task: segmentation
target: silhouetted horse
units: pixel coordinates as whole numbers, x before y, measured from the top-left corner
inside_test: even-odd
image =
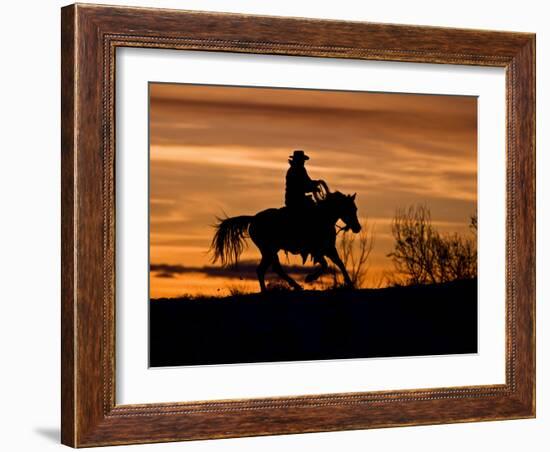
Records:
[[[306,277],[306,282],[312,282],[319,278],[328,268],[326,257],[330,258],[343,274],[346,285],[353,286],[352,282],[336,248],[336,232],[335,227],[338,220],[343,221],[347,228],[357,234],[361,229],[357,216],[357,208],[355,204],[355,195],[345,195],[339,192],[330,192],[325,184],[327,194],[315,206],[307,209],[303,212],[292,212],[288,208],[268,209],[260,212],[253,216],[239,216],[219,220],[212,243],[213,262],[220,261],[224,267],[236,264],[244,248],[246,238],[250,237],[261,252],[261,262],[257,268],[257,272],[261,290],[265,291],[265,274],[270,265],[277,274],[298,291],[302,287],[284,271],[280,263],[277,253],[282,250],[295,254],[301,254],[304,259],[310,254],[319,267]]]

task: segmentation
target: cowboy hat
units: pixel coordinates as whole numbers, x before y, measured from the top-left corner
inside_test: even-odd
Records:
[[[297,161],[304,161],[309,160],[309,156],[305,155],[304,151],[302,150],[294,150],[293,154],[290,156],[289,157],[292,161],[296,160]]]

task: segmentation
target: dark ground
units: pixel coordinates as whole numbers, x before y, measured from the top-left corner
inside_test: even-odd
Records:
[[[379,289],[289,292],[241,295],[222,298],[152,300],[150,304],[150,367],[309,360],[476,353],[477,349],[477,279],[436,285]]]

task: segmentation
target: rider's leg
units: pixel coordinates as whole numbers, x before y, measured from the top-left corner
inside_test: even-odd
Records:
[[[301,290],[302,288],[299,284],[286,273],[283,269],[281,265],[278,257],[276,253],[273,257],[273,270],[283,279],[295,289],[297,290]]]
[[[336,249],[337,248],[333,248],[330,252],[326,254],[334,263],[340,270],[342,272],[345,282],[346,286],[353,287],[353,282],[352,282],[350,277],[344,264],[340,258]]]
[[[272,263],[272,259],[270,255],[266,253],[267,254],[262,253],[262,257],[260,263],[257,268],[257,274],[260,286],[260,288],[262,292],[266,291],[265,280],[265,274],[268,268],[271,264]]]
[[[322,255],[321,257],[317,259],[320,266],[318,267],[311,273],[306,276],[305,281],[309,283],[317,280],[322,274],[326,272],[328,265],[325,258]]]

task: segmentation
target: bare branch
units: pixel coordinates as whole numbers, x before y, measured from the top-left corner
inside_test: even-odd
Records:
[[[388,256],[392,258],[395,270],[395,275],[392,279],[394,284],[420,284],[445,282],[460,279],[473,278],[477,276],[477,243],[476,238],[464,238],[457,234],[447,235],[441,234],[432,226],[430,210],[424,205],[418,205],[397,211],[392,224],[392,233],[395,240],[394,249]],[[477,216],[473,215],[471,219],[470,227],[477,232]]]
[[[337,242],[337,249],[353,283],[356,288],[364,287],[367,281],[370,267],[370,257],[375,244],[375,240],[374,225],[370,225],[367,219],[361,223],[361,230],[358,235],[348,231],[342,232]],[[332,266],[330,268],[331,281],[330,285],[334,288],[339,287],[344,284],[343,278],[339,270]]]

